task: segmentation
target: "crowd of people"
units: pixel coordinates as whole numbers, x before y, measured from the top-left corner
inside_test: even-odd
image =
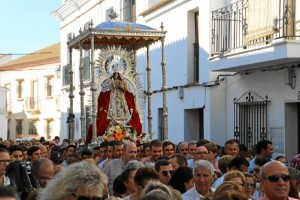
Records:
[[[0,199],[12,199],[69,200],[102,200],[106,199],[143,200],[201,200],[288,200],[299,199],[300,173],[300,155],[296,156],[290,160],[283,156],[272,158],[274,152],[272,142],[268,140],[260,140],[251,151],[234,139],[228,139],[222,147],[208,140],[202,139],[198,141],[182,142],[176,145],[170,141],[163,141],[156,139],[148,143],[139,144],[129,141],[125,142],[117,141],[103,142],[96,146],[87,146],[71,143],[68,139],[61,142],[59,137],[55,137],[52,141],[36,140],[17,143],[6,140],[0,143]]]

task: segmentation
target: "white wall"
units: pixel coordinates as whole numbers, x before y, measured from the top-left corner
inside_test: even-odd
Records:
[[[3,140],[7,139],[7,124],[6,107],[6,99],[7,89],[2,87],[0,87],[0,138],[5,139]]]
[[[159,30],[162,22],[164,27],[167,32],[165,42],[166,65],[167,83],[167,88],[172,88],[184,85],[188,83],[188,66],[191,64],[188,59],[191,51],[191,46],[193,38],[188,38],[188,14],[189,12],[198,10],[198,1],[174,1],[174,2],[157,11],[155,11],[143,19],[138,23],[144,23]],[[184,88],[184,98],[181,100],[178,96],[178,90],[174,89],[168,90],[167,95],[168,119],[168,139],[176,143],[184,140],[185,128],[184,110],[194,108],[202,108],[204,104],[204,89],[201,87],[192,87],[188,88]],[[162,83],[161,79],[162,75],[160,61],[161,63],[161,43],[159,42],[152,46],[150,56],[152,69],[151,73],[152,77],[152,90],[160,90]],[[162,93],[161,92],[153,94],[152,99],[153,131],[158,134],[158,108],[162,108]],[[138,59],[138,68],[139,72],[144,74],[146,73],[145,56],[142,51],[137,54],[141,56]],[[147,131],[147,125],[143,127],[144,131]],[[174,21],[177,24],[174,26]]]
[[[298,92],[300,89],[300,82],[296,83],[296,88],[291,90],[290,86],[284,84],[284,70],[280,70],[276,71],[257,72],[247,75],[237,75],[232,77],[228,77],[226,81],[220,84],[225,87],[226,95],[226,107],[227,129],[227,138],[233,138],[234,128],[233,126],[234,122],[233,115],[234,107],[233,99],[242,96],[245,92],[250,91],[254,92],[264,98],[267,95],[270,101],[268,108],[268,132],[270,135],[270,127],[286,127],[286,122],[285,115],[288,120],[291,116],[291,111],[288,116],[285,113],[285,109],[290,109],[290,106],[286,107],[285,108],[285,104],[289,102],[299,102],[298,97]],[[286,153],[290,155],[297,153],[295,148],[288,148]],[[299,77],[300,76],[300,72],[296,70],[296,76]],[[291,132],[295,128],[289,127]],[[288,133],[290,139],[293,134]],[[293,123],[294,127],[298,124]],[[215,135],[211,137],[218,137]],[[214,117],[217,116],[216,112]],[[269,139],[271,139],[269,134]]]

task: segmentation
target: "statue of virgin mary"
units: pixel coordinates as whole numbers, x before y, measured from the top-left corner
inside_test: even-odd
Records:
[[[131,88],[136,88],[133,75],[135,73],[131,73],[129,68],[130,62],[125,62],[124,57],[114,55],[112,56],[108,55],[108,56],[102,55],[103,61],[100,58],[103,68],[101,68],[100,74],[105,74],[105,72],[110,75],[107,78],[100,82],[101,84],[101,90],[97,102],[97,107],[96,122],[97,128],[96,130],[97,136],[103,136],[107,130],[110,125],[119,125],[122,127],[130,128],[138,134],[142,133],[142,126],[136,104],[137,100],[137,94],[132,92],[137,90]],[[91,131],[92,127],[90,125],[86,141],[88,143],[92,137]]]

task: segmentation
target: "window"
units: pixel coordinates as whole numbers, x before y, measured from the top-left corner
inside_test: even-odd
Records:
[[[24,80],[17,80],[16,83],[17,88],[16,86],[16,92],[17,98],[18,100],[22,100],[23,98],[23,84]]]
[[[70,84],[70,74],[69,73],[70,69],[70,65],[68,64],[64,66],[63,67],[63,86],[66,86]]]
[[[136,22],[136,9],[135,0],[123,0],[121,1],[122,3],[120,12],[121,14],[121,20],[125,22]]]
[[[199,45],[198,30],[199,12],[195,12],[194,15],[194,28],[195,40],[193,46],[193,75],[194,73],[193,81],[195,82],[199,82]]]
[[[51,77],[46,77],[45,89],[46,93],[46,97],[50,97],[52,96],[53,88],[53,78]]]
[[[45,133],[46,139],[51,139],[52,132],[53,128],[53,121],[52,119],[48,119],[46,120],[45,121]]]
[[[22,135],[22,130],[23,132],[22,128],[23,130],[22,123],[24,121],[20,120],[16,120],[16,133],[17,137],[21,135]]]
[[[4,87],[8,89],[6,99],[6,106],[7,106],[6,108],[8,112],[11,112],[12,111],[12,107],[11,94],[11,84],[9,83],[5,84]]]
[[[84,70],[83,68],[83,81],[89,81],[90,79],[90,51],[88,50],[86,51],[84,51],[83,66]]]
[[[37,129],[37,121],[35,120],[33,120],[29,122],[29,134],[32,135],[37,135],[38,134]]]
[[[234,99],[234,138],[240,141],[241,144],[245,144],[248,148],[252,148],[259,140],[267,139],[267,121],[268,123],[267,107],[269,102],[267,96],[265,100],[253,92],[247,92],[241,97],[238,100]]]
[[[35,80],[31,82],[30,91],[30,97],[26,97],[25,101],[25,105],[27,110],[35,110],[39,109],[38,91],[38,81]]]
[[[249,0],[248,5],[248,11],[246,15],[247,21],[247,33],[246,38],[247,42],[249,42],[256,39],[268,36],[272,34],[278,30],[278,21],[280,17],[277,15],[280,13],[277,13],[279,9],[278,7],[280,4],[278,0]]]
[[[199,12],[194,10],[193,10],[188,12],[188,25],[187,30],[188,28],[188,50],[187,48],[188,54],[187,73],[188,83],[195,83],[199,82],[199,33],[199,29],[198,25],[199,21]]]

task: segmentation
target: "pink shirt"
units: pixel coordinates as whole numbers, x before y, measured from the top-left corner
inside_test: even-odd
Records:
[[[270,200],[268,197],[264,196],[259,199],[260,200]],[[297,200],[297,199],[290,197],[288,197],[287,200]]]

